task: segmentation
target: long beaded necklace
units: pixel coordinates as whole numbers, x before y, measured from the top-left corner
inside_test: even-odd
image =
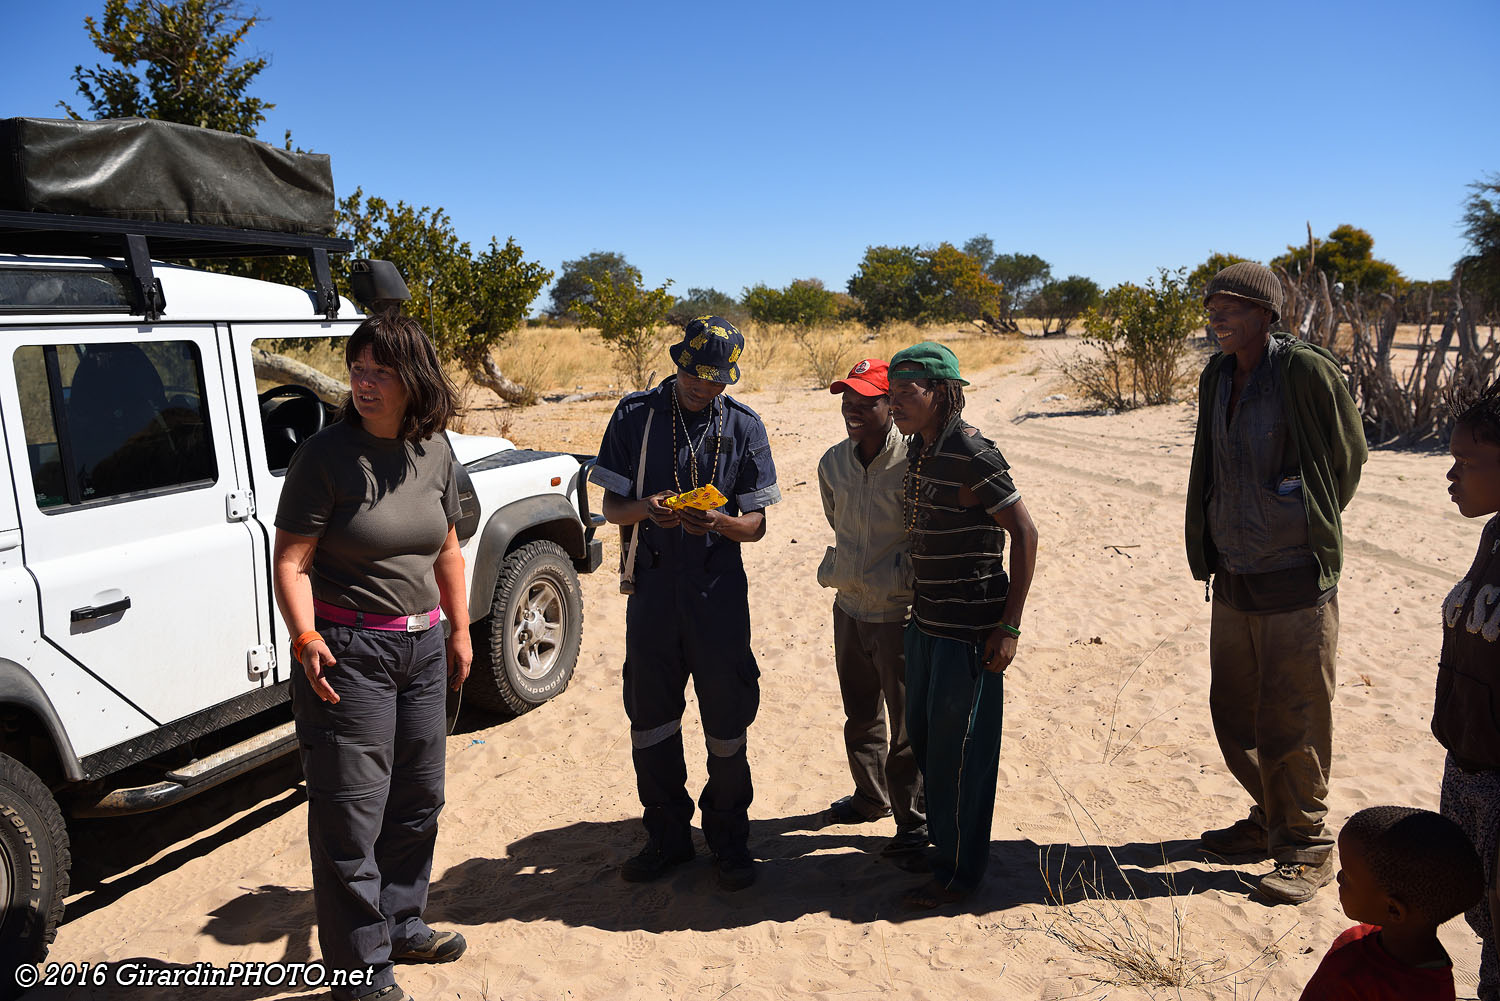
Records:
[[[713,419],[707,420],[697,443],[693,441],[682,412],[675,385],[672,392],[674,418],[672,427],[674,451],[673,472],[675,485],[678,493],[684,492],[680,478],[676,458],[678,451],[677,428],[681,422],[684,437],[689,445],[692,489],[697,489],[699,485],[699,473],[698,452],[714,423]],[[723,438],[723,426],[725,407],[721,405],[721,401],[716,398],[710,404],[711,410],[716,413],[718,422],[713,460],[708,481],[711,485],[716,474]]]
[[[909,535],[914,532],[917,518],[917,508],[919,496],[922,464],[932,446],[924,444],[923,448],[908,467],[905,478],[903,493],[907,516],[906,530]]]

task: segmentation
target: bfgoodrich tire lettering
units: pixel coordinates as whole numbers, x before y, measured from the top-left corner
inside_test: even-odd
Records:
[[[12,997],[17,990],[12,972],[21,964],[41,962],[55,938],[69,884],[70,848],[63,818],[47,786],[30,770],[8,755],[0,754],[0,979],[0,997]]]
[[[508,554],[501,567],[489,616],[475,624],[473,636],[475,652],[473,667],[465,695],[483,709],[522,714],[560,694],[570,682],[580,647],[582,630],[582,595],[575,570],[566,552],[553,541],[534,541]]]

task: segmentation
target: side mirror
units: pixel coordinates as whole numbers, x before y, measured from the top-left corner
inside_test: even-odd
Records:
[[[352,295],[367,311],[380,308],[384,304],[411,300],[411,293],[393,262],[382,260],[356,259],[350,262],[349,282]]]

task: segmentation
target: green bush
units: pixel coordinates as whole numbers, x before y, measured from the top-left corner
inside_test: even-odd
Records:
[[[1184,362],[1189,352],[1188,336],[1203,320],[1203,308],[1189,281],[1185,267],[1174,271],[1163,269],[1143,287],[1129,282],[1112,288],[1083,315],[1085,353],[1060,365],[1064,375],[1078,392],[1098,403],[1119,409],[1170,402],[1185,384]]]

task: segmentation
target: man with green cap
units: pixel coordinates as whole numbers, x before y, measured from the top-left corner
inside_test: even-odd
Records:
[[[704,837],[715,856],[720,887],[739,891],[754,882],[756,873],[748,845],[748,808],[753,796],[746,735],[759,704],[758,667],[751,648],[748,588],[740,547],[764,538],[765,508],[781,499],[764,423],[748,406],[721,394],[739,379],[744,338],[729,321],[712,316],[694,318],[670,353],[677,372],[653,389],[628,395],[616,406],[590,477],[605,490],[602,514],[612,523],[633,528],[625,574],[634,578],[627,604],[624,697],[647,844],[622,866],[622,877],[635,882],[654,880],[695,857],[690,824],[695,809],[688,793],[681,727],[687,680],[693,679],[707,745],[707,783],[699,800]],[[708,511],[667,505],[666,499],[711,484],[728,502]]]
[[[1219,271],[1206,287],[1204,301],[1221,349],[1210,358],[1199,381],[1199,410],[1187,497],[1185,531],[1190,570],[1212,598],[1210,710],[1217,739],[1229,770],[1254,800],[1250,814],[1227,827],[1203,832],[1201,843],[1210,853],[1272,859],[1275,867],[1258,882],[1261,894],[1276,902],[1303,903],[1333,878],[1333,837],[1325,825],[1338,623],[1337,587],[1343,556],[1341,513],[1353,497],[1367,453],[1361,419],[1334,356],[1287,333],[1271,334],[1282,307],[1282,285],[1269,267],[1242,261]]]
[[[965,385],[954,353],[940,343],[924,342],[896,353],[889,368],[892,417],[901,433],[911,435],[903,497],[914,579],[912,618],[905,633],[908,732],[926,790],[932,880],[904,896],[906,906],[926,909],[961,899],[979,886],[988,862],[1003,714],[1003,673],[1016,655],[1022,613],[1034,573],[1038,534],[1001,454],[992,442],[962,419]],[[1007,534],[1012,541],[1008,575],[1003,558]]]

